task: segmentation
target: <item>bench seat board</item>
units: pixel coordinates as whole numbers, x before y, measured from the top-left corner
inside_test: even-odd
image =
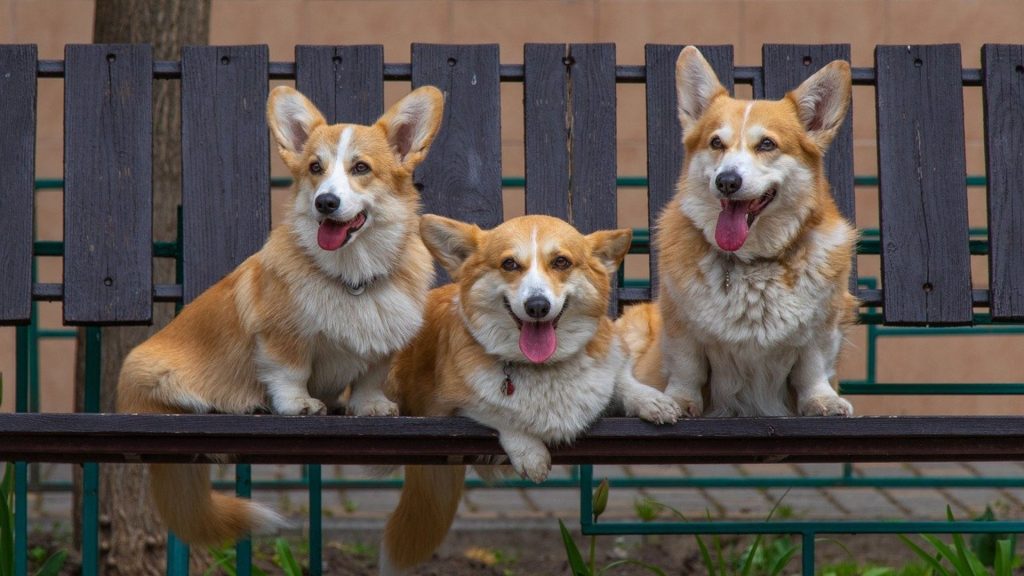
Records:
[[[985,45],[982,52],[986,158],[988,185],[989,269],[990,301],[993,320],[1024,321],[1024,195],[1021,190],[1024,179],[1024,60],[1024,45]]]
[[[152,85],[153,63],[150,45],[68,45],[65,52],[65,110],[64,271],[63,311],[65,324],[143,324],[151,321],[153,294],[152,251]]]
[[[834,60],[850,61],[850,44],[814,45],[791,45],[767,44],[763,47],[764,86],[766,99],[780,99],[824,66]],[[825,155],[825,167],[832,194],[841,213],[852,225],[856,224],[853,155],[853,105],[851,101],[845,120]],[[857,293],[857,264],[855,255],[852,260],[851,274],[849,279],[850,289],[853,294]]]
[[[927,46],[878,46],[875,53],[877,83],[876,92],[880,202],[882,281],[885,323],[893,325],[964,325],[972,322],[972,300],[968,236],[963,97],[961,79],[961,53],[958,45],[931,45]]]
[[[0,244],[0,268],[4,275],[0,288],[0,324],[27,323],[31,315],[32,289],[33,214],[36,126],[36,82],[37,48],[33,45],[0,46],[0,102],[5,103],[0,109],[0,157],[5,159],[5,167],[0,172],[0,228],[3,232],[3,240]]]
[[[659,216],[676,192],[676,187],[684,159],[682,133],[678,118],[675,71],[675,63],[684,45],[666,45],[648,44],[645,48],[646,78],[646,103],[648,194],[648,214],[652,238],[656,234],[655,225]],[[734,59],[733,46],[698,46],[703,56],[707,59],[724,87],[732,94],[734,87],[733,63]],[[651,298],[657,296],[657,258],[656,247],[652,241],[650,255]]]
[[[184,301],[188,303],[262,247],[270,227],[269,135],[265,118],[265,109],[268,92],[268,50],[266,46],[225,46],[221,47],[185,47],[182,53],[182,104]]]

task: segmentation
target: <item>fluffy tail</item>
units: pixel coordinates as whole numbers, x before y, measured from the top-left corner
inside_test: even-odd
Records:
[[[284,524],[283,519],[275,512],[251,501],[211,491],[209,466],[204,464],[151,464],[150,475],[152,493],[161,517],[168,528],[179,538],[191,544],[206,546],[220,545],[243,537],[255,529],[277,527]]]
[[[453,521],[463,489],[465,466],[406,466],[404,485],[398,506],[389,519],[385,528],[381,549],[380,576],[397,576],[429,558],[445,537]]]
[[[279,527],[286,524],[280,515],[265,507],[247,500],[212,492],[208,464],[153,464],[149,466],[151,491],[159,513],[166,526],[181,539],[191,544],[212,546],[239,539],[255,529]],[[133,352],[126,360],[121,371],[118,387],[118,411],[124,413],[181,413],[186,412],[170,399],[168,389],[173,390],[167,373],[162,372],[157,362],[148,363],[140,360],[140,355]]]

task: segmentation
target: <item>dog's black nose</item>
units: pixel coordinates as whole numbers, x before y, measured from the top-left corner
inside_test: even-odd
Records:
[[[546,316],[550,312],[551,306],[550,302],[543,296],[533,296],[526,299],[524,306],[527,313],[530,317],[538,319]]]
[[[727,196],[731,195],[740,189],[743,183],[741,176],[735,171],[728,171],[719,174],[715,180],[716,187],[721,193]]]
[[[340,205],[340,198],[334,194],[329,193],[318,196],[315,200],[315,206],[318,212],[322,214],[330,214],[336,211]]]

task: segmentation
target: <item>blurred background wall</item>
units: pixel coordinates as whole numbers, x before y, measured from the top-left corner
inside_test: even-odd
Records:
[[[643,64],[644,43],[733,44],[737,65],[759,65],[763,43],[850,43],[854,66],[871,66],[876,44],[960,43],[965,67],[980,67],[980,47],[985,43],[1024,43],[1024,0],[212,0],[211,44],[269,44],[272,61],[291,60],[297,44],[383,44],[386,62],[409,62],[410,43],[498,43],[503,63],[521,63],[524,42],[615,42],[619,64]],[[1024,336],[974,336],[886,339],[879,348],[878,378],[887,382],[1011,382],[1024,380],[1024,372],[1016,362],[1024,347]],[[0,43],[37,43],[41,59],[62,59],[64,45],[91,41],[94,7],[92,0],[0,0]],[[860,414],[923,413],[991,414],[1020,413],[1024,399],[991,397],[919,398],[852,398]],[[621,176],[645,175],[646,158],[644,92],[642,84],[618,86],[618,171]],[[39,81],[37,178],[59,178],[62,174],[62,80]],[[41,348],[42,410],[63,411],[72,409],[73,342],[48,340]],[[523,175],[522,85],[502,84],[503,173],[507,176]],[[876,175],[874,93],[870,87],[857,87],[854,102],[856,174]],[[984,152],[980,87],[965,90],[965,123],[968,174],[984,174]],[[60,191],[39,191],[35,226],[39,239],[60,239],[62,216]],[[621,189],[618,221],[625,226],[646,226],[646,197],[643,189]],[[14,329],[0,327],[0,371],[5,377],[5,411],[13,406]],[[865,347],[864,328],[852,331],[840,372],[845,379],[864,377]],[[877,188],[859,188],[857,210],[860,227],[877,226]],[[986,219],[984,188],[971,188],[969,198],[971,226],[984,226]],[[40,268],[40,282],[60,281],[60,260],[49,260]],[[44,326],[60,326],[60,304],[41,305]],[[974,286],[987,285],[986,257],[974,256]],[[522,213],[522,195],[513,190],[506,193],[506,215]],[[627,270],[630,276],[644,276],[646,258],[631,255]],[[388,105],[409,89],[406,83],[389,83],[386,94]],[[861,274],[877,276],[878,258],[861,257]],[[286,191],[274,192],[276,223]],[[274,175],[286,175],[275,156]]]

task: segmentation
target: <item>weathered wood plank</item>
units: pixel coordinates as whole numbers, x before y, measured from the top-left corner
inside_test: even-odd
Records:
[[[944,325],[969,324],[972,319],[971,287],[965,178],[963,107],[959,45],[935,45],[931,46],[879,46],[875,52],[877,83],[876,90],[884,314],[885,323],[907,325]]]
[[[194,462],[211,453],[237,455],[237,461],[267,463],[469,463],[482,456],[502,455],[496,432],[464,418],[307,417],[206,415],[122,415],[0,414],[0,459],[61,462],[98,461],[163,461]],[[552,449],[554,463],[697,463],[730,462],[950,461],[1019,460],[1024,458],[1024,417],[870,417],[852,418],[773,418],[693,419],[666,426],[655,426],[633,418],[603,418],[572,445]]]
[[[266,46],[196,47],[184,47],[182,54],[182,104],[184,301],[189,302],[229,272],[263,245],[270,226],[269,165],[269,138],[265,118],[265,107],[268,94],[268,50]]]
[[[1024,45],[984,45],[982,52],[986,156],[986,164],[988,179],[988,223],[990,244],[989,257],[989,279],[992,319],[1007,321],[1024,321],[1024,216],[1024,197],[1020,195],[1021,184],[1024,180]]]
[[[378,45],[328,46],[308,46],[302,45],[295,48],[296,68],[296,87],[320,109],[330,124],[343,123],[372,124],[383,112],[384,94],[383,71],[383,47]]]
[[[524,84],[525,170],[525,201],[527,214],[544,214],[568,220],[569,216],[570,154],[566,121],[568,106],[568,52],[565,44],[527,44],[524,48]]]
[[[150,322],[152,314],[152,55],[149,45],[68,45],[65,51],[65,147],[64,232],[65,244],[64,271],[64,321],[68,324],[136,324]]]
[[[652,234],[652,242],[650,260],[650,276],[652,284],[652,295],[657,295],[657,254],[653,236],[657,219],[675,193],[677,183],[684,160],[684,152],[681,129],[678,118],[676,92],[675,63],[684,45],[666,45],[648,44],[645,48],[646,71],[648,202],[649,223]],[[698,46],[703,56],[708,60],[720,81],[731,93],[734,87],[733,74],[733,46]]]
[[[5,161],[5,167],[0,173],[0,228],[3,232],[3,240],[0,244],[0,270],[4,270],[4,278],[0,285],[0,324],[27,323],[31,317],[34,184],[35,163],[37,47],[33,45],[0,46],[0,102],[5,103],[0,109],[0,155]]]
[[[572,121],[570,136],[572,175],[570,182],[570,222],[583,233],[615,228],[617,224],[617,174],[616,123],[615,44],[573,44],[569,46]]]
[[[771,99],[779,99],[830,62],[836,60],[850,61],[850,44],[809,45],[791,45],[765,44],[763,48],[763,61],[765,97]],[[853,107],[852,101],[843,124],[825,155],[825,167],[832,194],[841,212],[851,224],[856,224],[853,158]],[[856,256],[854,256],[849,281],[850,290],[856,295],[857,277]]]
[[[499,51],[497,45],[446,45],[412,44],[412,83],[414,88],[433,84],[445,93],[445,109],[441,127],[424,162],[416,169],[415,180],[422,189],[425,212],[472,222],[486,228],[493,227],[502,221],[500,100],[499,81]]]

